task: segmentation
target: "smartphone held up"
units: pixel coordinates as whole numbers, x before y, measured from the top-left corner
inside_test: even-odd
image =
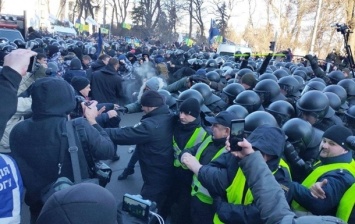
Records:
[[[243,119],[235,119],[237,120],[232,120],[230,130],[230,138],[229,136],[230,150],[233,151],[241,151],[242,149],[239,145],[238,147],[238,142],[243,141],[244,132],[245,120]]]

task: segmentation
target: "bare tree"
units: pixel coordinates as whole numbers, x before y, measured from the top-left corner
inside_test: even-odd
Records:
[[[119,16],[121,20],[121,22],[125,22],[128,15],[128,11],[127,10],[130,3],[130,0],[113,0],[114,4],[114,6],[116,9],[116,16]]]

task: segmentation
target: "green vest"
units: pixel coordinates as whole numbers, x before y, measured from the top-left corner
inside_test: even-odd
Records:
[[[234,179],[233,180],[231,184],[226,190],[227,197],[228,203],[234,204],[237,205],[247,205],[252,203],[253,201],[253,196],[251,192],[250,188],[247,189],[245,195],[244,193],[247,186],[246,179],[243,172],[241,168],[239,168]],[[289,165],[282,159],[280,159],[279,166],[279,168],[282,167],[287,169],[290,174]],[[213,222],[216,224],[223,224],[223,223],[219,218],[217,214],[215,214],[214,217]],[[276,170],[271,173],[275,174],[276,173],[278,169],[276,169]]]
[[[207,132],[201,127],[197,127],[194,132],[185,146],[184,149],[191,148],[204,140],[204,139],[207,134]],[[174,161],[174,165],[175,167],[179,167],[181,166],[181,162],[179,160],[179,155],[180,155],[182,150],[179,148],[174,138],[173,137],[173,141],[174,157],[175,157]]]
[[[347,170],[355,176],[355,161],[353,160],[349,163],[335,163],[326,165],[322,165],[318,167],[311,173],[310,173],[302,183],[302,185],[308,188],[309,188],[315,183],[316,183],[319,178],[324,174],[331,171],[343,169]],[[308,211],[300,205],[294,200],[293,199],[291,206],[295,211]]]
[[[355,205],[355,183],[353,183],[351,187],[345,192],[340,201],[338,206],[336,216],[346,222],[348,222],[352,211]]]
[[[192,190],[191,194],[192,196],[196,196],[199,200],[207,204],[212,204],[213,200],[208,191],[205,187],[203,187],[201,183],[198,180],[197,176],[193,174]],[[212,141],[212,136],[208,136],[199,147],[196,154],[196,159],[199,160],[203,152]],[[213,160],[219,157],[222,153],[226,152],[225,146],[224,148],[223,146],[214,156],[212,159]]]

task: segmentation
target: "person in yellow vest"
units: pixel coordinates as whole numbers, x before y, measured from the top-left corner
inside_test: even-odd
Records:
[[[209,191],[214,197],[214,204],[216,211],[213,219],[213,223],[243,223],[252,224],[263,223],[259,210],[255,204],[252,193],[248,187],[245,176],[239,166],[239,158],[237,158],[230,153],[226,153],[217,159],[204,166],[199,170],[198,179]],[[288,201],[291,202],[291,196],[288,191],[291,184],[291,178],[288,166],[281,158],[285,143],[285,134],[280,128],[263,125],[256,128],[247,138],[254,148],[260,151],[269,168],[272,172],[275,178],[283,190]]]
[[[352,154],[349,149],[346,143],[346,139],[353,134],[349,129],[339,125],[333,125],[324,132],[322,142],[320,146],[320,161],[314,165],[314,169],[301,184],[293,182],[292,187],[293,197],[292,208],[298,216],[311,213],[314,215],[330,215],[335,216],[341,199],[344,194],[355,182],[355,163],[352,158]],[[319,195],[311,190],[313,185],[316,187],[321,188],[324,194]]]
[[[209,136],[205,130],[201,125],[200,108],[199,102],[194,98],[188,98],[183,101],[179,107],[179,118],[174,126],[173,134],[174,162],[174,180],[173,191],[169,197],[172,203],[171,214],[171,224],[180,224],[182,223],[187,224],[191,223],[190,209],[191,187],[192,177],[193,173],[185,167],[182,167],[179,158],[182,150],[189,148],[191,148],[200,143]]]
[[[200,144],[190,149],[182,150],[180,161],[190,169],[194,173],[193,177],[191,193],[192,196],[191,201],[191,208],[192,224],[212,224],[215,211],[213,204],[213,200],[207,189],[198,181],[198,171],[200,167],[209,163],[210,161],[214,160],[226,152],[225,147],[225,142],[230,133],[230,124],[233,119],[237,119],[236,115],[226,111],[222,111],[214,117],[206,117],[207,121],[212,124],[212,135],[207,138]]]

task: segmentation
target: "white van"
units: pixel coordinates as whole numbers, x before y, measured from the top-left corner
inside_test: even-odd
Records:
[[[251,48],[246,47],[238,45],[226,44],[220,44],[217,49],[217,54],[221,55],[221,56],[225,55],[230,56],[234,56],[235,52],[240,51],[241,53],[245,53],[250,52],[248,53],[252,54],[252,52]]]
[[[65,36],[69,36],[76,37],[77,33],[75,29],[70,27],[58,26],[54,25],[50,27],[49,32],[52,33],[53,33],[53,35]]]

